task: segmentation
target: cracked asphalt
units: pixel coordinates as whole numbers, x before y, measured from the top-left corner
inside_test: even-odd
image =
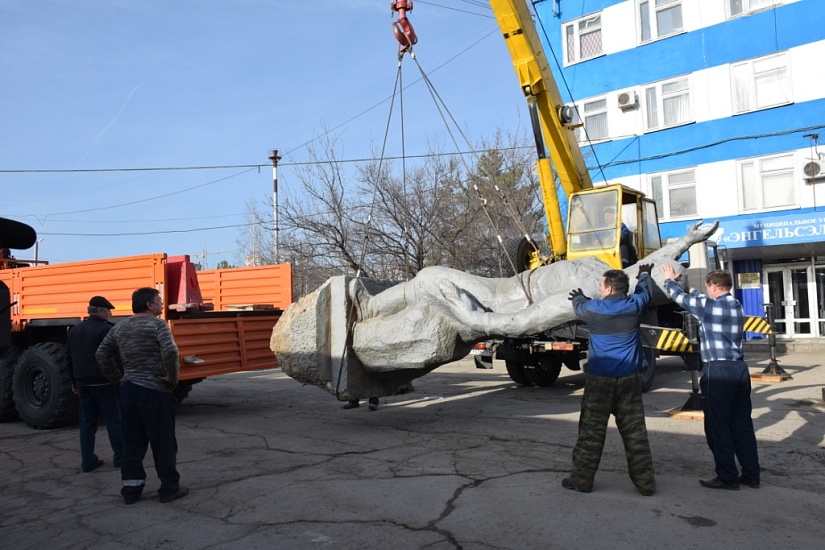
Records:
[[[81,473],[76,428],[37,432],[18,422],[0,424],[0,548],[30,549],[287,548],[401,549],[650,548],[816,548],[825,540],[825,458],[822,356],[798,352],[780,356],[780,364],[794,379],[777,384],[754,383],[754,415],[763,474],[760,490],[718,491],[701,488],[697,479],[713,477],[713,462],[705,443],[701,421],[668,418],[667,411],[687,401],[691,376],[676,357],[661,359],[654,390],[644,396],[659,491],[652,498],[639,495],[628,478],[621,440],[614,426],[610,429],[594,491],[586,495],[561,488],[575,439],[583,376],[565,369],[556,385],[545,389],[514,386],[497,360],[493,370],[477,370],[469,358],[446,366],[416,381],[415,393],[383,399],[378,412],[365,406],[350,410],[318,388],[299,384],[276,370],[213,377],[197,385],[178,411],[179,472],[191,495],[167,505],[157,502],[158,481],[147,456],[147,488],[138,504],[125,506],[119,494],[119,471],[113,468],[104,429],[98,432],[97,452],[107,463],[93,473]],[[759,373],[768,363],[767,355],[748,355],[752,373]]]

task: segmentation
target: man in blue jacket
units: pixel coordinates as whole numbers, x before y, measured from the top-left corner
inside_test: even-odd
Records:
[[[99,416],[104,419],[113,453],[113,465],[118,468],[121,466],[122,447],[123,443],[119,391],[118,386],[109,381],[100,371],[95,357],[98,347],[113,326],[108,320],[114,307],[107,299],[101,296],[95,296],[90,299],[88,309],[89,317],[69,330],[67,337],[67,360],[72,379],[72,389],[79,397],[79,424],[81,455],[81,468],[83,472],[91,472],[104,463],[95,453],[95,443]]]
[[[640,315],[651,300],[651,264],[639,265],[638,282],[634,293],[628,297],[629,281],[627,274],[620,270],[609,270],[604,273],[600,286],[600,299],[590,299],[579,289],[571,291],[570,297],[576,316],[587,324],[590,332],[590,340],[586,379],[579,423],[579,435],[573,451],[573,469],[569,477],[562,480],[563,487],[582,492],[592,492],[594,478],[601,458],[609,417],[613,415],[623,440],[630,478],[642,495],[651,496],[656,487],[643,407],[641,381],[637,373],[644,359],[639,336]]]

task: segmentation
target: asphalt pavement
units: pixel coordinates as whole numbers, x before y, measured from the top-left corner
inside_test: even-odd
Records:
[[[440,368],[415,382],[415,393],[382,399],[378,411],[369,411],[365,403],[353,410],[316,387],[304,386],[275,370],[235,374],[209,379],[195,386],[178,413],[179,471],[191,495],[165,505],[157,500],[158,483],[149,455],[147,488],[140,502],[126,507],[119,493],[121,475],[113,467],[104,428],[98,432],[97,451],[107,464],[91,473],[81,473],[77,428],[37,431],[17,422],[0,424],[0,549],[189,549],[506,549],[563,548],[613,549],[712,548],[807,549],[820,547],[825,537],[825,423],[823,354],[793,352],[779,356],[780,365],[794,378],[780,383],[754,383],[754,417],[763,472],[761,488],[730,491],[703,489],[697,480],[713,477],[713,464],[700,421],[671,418],[667,412],[684,404],[690,392],[690,374],[676,357],[660,360],[653,390],[644,397],[658,487],[654,497],[640,496],[628,477],[621,440],[612,422],[593,493],[585,494],[563,489],[560,482],[569,471],[584,377],[567,369],[552,388],[520,387],[511,382],[498,360],[493,370],[478,370],[469,358]],[[748,356],[753,373],[760,373],[769,362],[766,353]]]

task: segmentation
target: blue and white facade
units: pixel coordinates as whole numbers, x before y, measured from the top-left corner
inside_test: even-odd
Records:
[[[577,131],[594,183],[620,183],[641,190],[657,201],[662,238],[681,236],[687,226],[700,220],[721,222],[715,238],[726,249],[738,296],[750,315],[763,315],[763,303],[773,303],[780,337],[825,337],[825,0],[535,0],[536,23],[549,58],[564,99],[577,107],[583,127]]]

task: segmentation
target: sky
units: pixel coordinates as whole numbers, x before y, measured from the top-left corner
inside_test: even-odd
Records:
[[[29,223],[38,233],[37,250],[13,251],[16,257],[57,263],[162,252],[171,255],[187,254],[209,268],[224,260],[238,266],[243,260],[237,241],[245,237],[248,205],[271,200],[274,181],[268,153],[277,148],[282,157],[278,168],[279,202],[298,190],[297,166],[308,159],[308,146],[320,146],[319,137],[329,132],[340,160],[370,158],[379,150],[389,123],[387,156],[400,155],[402,139],[398,103],[389,109],[399,63],[388,0],[140,0],[2,0],[0,14],[0,216]],[[418,36],[414,59],[403,59],[404,145],[407,155],[425,154],[432,141],[455,151],[430,94],[420,79],[419,65],[471,141],[492,137],[498,129],[520,133],[528,118],[509,55],[488,4],[478,0],[416,0],[409,18]]]

